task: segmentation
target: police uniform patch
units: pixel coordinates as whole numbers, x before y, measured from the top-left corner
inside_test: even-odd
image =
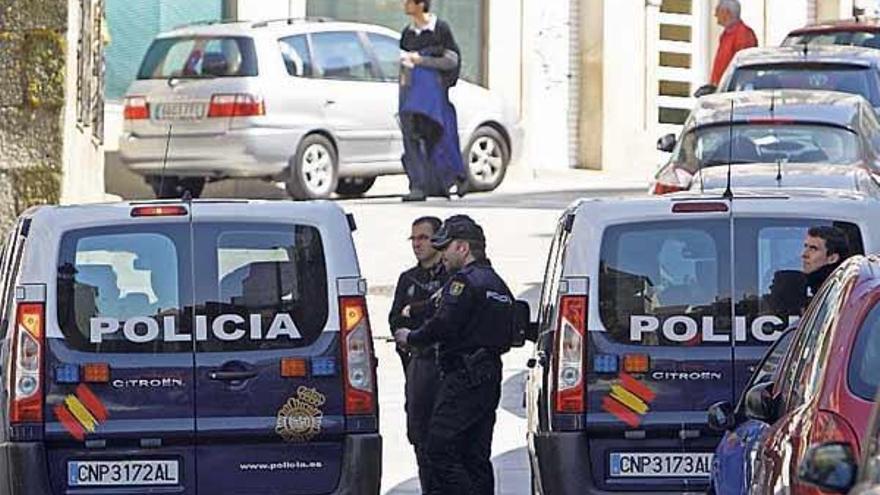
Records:
[[[465,287],[465,283],[459,281],[455,281],[450,284],[450,294],[453,296],[458,296],[462,294]]]
[[[307,442],[320,433],[322,426],[323,412],[320,408],[326,401],[326,396],[313,388],[299,386],[296,397],[291,397],[278,412],[276,420],[276,431],[286,442]]]

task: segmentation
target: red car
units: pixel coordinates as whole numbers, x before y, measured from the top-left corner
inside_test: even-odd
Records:
[[[857,457],[863,445],[862,439],[869,420],[880,375],[880,257],[856,256],[847,261],[831,275],[810,305],[798,328],[783,365],[784,375],[775,384],[760,384],[748,391],[746,397],[746,414],[756,419],[763,419],[772,425],[758,448],[755,460],[752,494],[785,493],[796,495],[828,493],[799,480],[798,471],[809,448],[819,444],[832,442],[846,444]]]
[[[825,22],[806,26],[790,32],[783,42],[782,46],[790,46],[807,44],[814,45],[841,45],[880,48],[880,19],[876,18],[858,17],[849,19]]]

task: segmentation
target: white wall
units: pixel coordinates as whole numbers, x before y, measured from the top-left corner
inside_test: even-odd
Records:
[[[63,111],[63,144],[61,202],[65,204],[103,201],[105,197],[104,178],[104,154],[102,146],[92,138],[92,130],[89,126],[81,130],[77,125],[76,111],[77,105],[77,46],[80,22],[78,1],[68,0],[68,29],[66,33],[66,62],[65,105]]]
[[[523,51],[522,55],[523,73],[523,123],[526,134],[523,153],[524,163],[533,168],[565,169],[570,167],[568,118],[569,98],[569,0],[555,0],[551,2],[524,0],[523,4]]]
[[[517,115],[522,114],[523,39],[523,5],[530,0],[489,0],[488,78],[489,88],[501,96]]]

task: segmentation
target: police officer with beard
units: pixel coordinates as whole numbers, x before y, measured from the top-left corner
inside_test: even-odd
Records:
[[[441,253],[431,245],[431,239],[441,226],[441,219],[430,216],[417,218],[412,224],[410,240],[417,265],[401,274],[396,285],[394,300],[389,316],[389,325],[392,332],[400,328],[419,328],[433,311],[432,296],[439,291],[448,278],[441,260]],[[414,446],[419,470],[419,476],[423,491],[427,490],[428,466],[426,451],[429,422],[440,380],[436,359],[436,346],[432,345],[419,348],[398,348],[406,376],[405,387],[407,422],[407,436],[410,442]]]
[[[486,258],[484,230],[469,217],[458,215],[448,218],[432,240],[432,244],[443,252],[442,258],[450,277],[437,298],[435,314],[416,330],[401,328],[394,333],[399,346],[418,348],[438,344],[441,383],[430,421],[427,454],[430,465],[428,493],[436,495],[471,494],[490,495],[494,493],[494,477],[490,458],[493,430],[501,392],[502,368],[501,355],[511,347],[515,314],[512,294]]]

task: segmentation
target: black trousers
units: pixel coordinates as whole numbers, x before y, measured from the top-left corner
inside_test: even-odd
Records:
[[[435,352],[415,352],[410,358],[406,367],[406,383],[405,387],[406,397],[405,407],[407,415],[407,437],[415,449],[422,492],[427,492],[428,482],[430,475],[430,465],[427,448],[431,416],[440,383],[440,376],[436,361]]]
[[[500,358],[494,356],[473,366],[468,370],[464,369],[444,374],[432,414],[427,449],[427,455],[430,465],[430,481],[427,492],[431,495],[494,495],[494,476],[491,461],[491,447],[497,407],[500,402],[502,370]]]

